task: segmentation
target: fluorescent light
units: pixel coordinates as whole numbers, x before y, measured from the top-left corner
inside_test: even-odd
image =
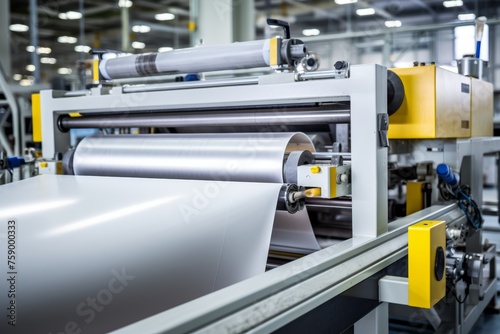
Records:
[[[449,1],[443,1],[443,6],[447,8],[456,7],[457,7],[463,6],[463,1],[461,0],[451,0]]]
[[[65,13],[59,13],[58,16],[60,19],[67,20],[74,20],[81,19],[82,17],[82,13],[74,11],[69,11]]]
[[[26,79],[22,79],[19,84],[22,86],[30,86],[34,84],[34,80]]]
[[[118,6],[122,8],[130,8],[133,4],[133,2],[129,0],[119,0],[118,2]]]
[[[320,34],[320,30],[315,28],[311,28],[313,29],[306,29],[302,30],[302,34],[305,36],[316,36]]]
[[[30,64],[26,66],[25,69],[30,72],[34,72],[36,69],[35,65],[31,64]]]
[[[174,49],[171,47],[160,47],[158,50],[158,52],[166,52],[171,51]]]
[[[57,70],[58,74],[65,75],[73,73],[71,72],[73,71],[69,68],[60,68]]]
[[[64,43],[73,44],[77,42],[77,38],[76,37],[66,36],[61,36],[56,40],[60,43]]]
[[[16,32],[25,32],[29,30],[29,27],[27,25],[21,24],[11,24],[9,27],[10,30]]]
[[[171,13],[160,13],[155,15],[155,19],[159,21],[166,21],[175,19],[175,15]]]
[[[38,47],[37,52],[39,54],[50,54],[52,50],[50,49],[52,48],[46,47]]]
[[[146,45],[145,44],[145,43],[137,41],[133,41],[135,42],[132,42],[132,48],[137,49],[144,49]]]
[[[44,64],[56,64],[57,61],[56,58],[48,57],[41,57],[40,60],[41,63]]]
[[[78,45],[74,47],[74,49],[76,52],[80,52],[87,53],[92,49],[88,46],[84,45]]]
[[[474,20],[476,17],[474,13],[470,13],[466,14],[460,14],[458,15],[458,19],[462,21]]]
[[[341,5],[355,3],[358,1],[356,0],[335,0],[334,2],[339,5]]]
[[[389,28],[401,27],[402,26],[402,22],[399,20],[388,20],[390,21],[385,21],[385,26]]]
[[[22,79],[22,75],[20,74],[14,74],[13,76],[13,80],[18,81]]]
[[[375,13],[375,9],[373,8],[364,8],[362,9],[357,9],[356,12],[357,15],[362,16],[374,15]]]
[[[132,27],[132,31],[138,33],[146,33],[150,31],[152,29],[149,26],[145,25],[135,25]]]
[[[37,49],[37,53],[40,54],[50,54],[52,50],[48,47],[38,47]],[[26,51],[29,52],[33,52],[35,51],[35,47],[31,45],[29,45],[26,47]]]

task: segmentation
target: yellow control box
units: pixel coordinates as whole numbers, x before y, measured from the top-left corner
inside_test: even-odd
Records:
[[[402,139],[467,138],[473,136],[491,136],[493,129],[493,87],[490,83],[464,76],[433,65],[408,68],[396,68],[391,70],[399,76],[404,85],[405,95],[402,105],[397,112],[390,116],[388,135],[390,139]]]
[[[430,220],[420,222],[409,227],[408,232],[408,305],[413,307],[428,308],[432,307],[445,296],[446,284],[445,262],[446,250],[446,226],[445,221],[431,221]]]

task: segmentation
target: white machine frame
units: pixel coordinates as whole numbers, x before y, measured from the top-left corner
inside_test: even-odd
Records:
[[[218,87],[197,88],[200,83],[194,82],[191,89],[189,83],[183,84],[184,89],[167,90],[147,91],[131,93],[124,93],[127,87],[113,87],[109,94],[102,94],[105,90],[95,89],[81,96],[65,96],[54,91],[41,91],[43,157],[51,160],[56,152],[65,152],[69,145],[68,135],[59,131],[56,124],[59,115],[71,113],[91,114],[108,113],[134,113],[164,111],[180,111],[188,109],[229,108],[299,104],[350,101],[351,127],[353,218],[353,237],[376,237],[387,232],[387,148],[380,145],[378,126],[378,115],[387,113],[387,69],[379,65],[357,65],[350,68],[350,78],[313,80],[295,82],[293,74],[279,74],[263,77],[256,81],[236,81],[236,86],[230,81]],[[309,119],[305,116],[302,124],[308,124]],[[278,121],[280,116],[278,111],[275,116]],[[153,119],[155,114],[147,114]]]

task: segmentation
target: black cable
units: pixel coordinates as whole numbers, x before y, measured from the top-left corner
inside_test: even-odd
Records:
[[[482,228],[483,222],[482,214],[477,204],[470,196],[470,187],[466,186],[462,186],[457,188],[455,192],[455,196],[457,200],[458,205],[463,212],[466,216],[469,223],[472,227],[476,231]]]

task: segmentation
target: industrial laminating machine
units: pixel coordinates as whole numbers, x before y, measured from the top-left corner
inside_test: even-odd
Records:
[[[482,244],[482,155],[500,151],[500,143],[492,134],[492,91],[490,83],[447,71],[433,65],[391,70],[379,65],[353,65],[340,60],[331,71],[316,71],[320,59],[300,41],[286,36],[263,41],[239,43],[219,47],[206,46],[157,54],[123,55],[111,52],[95,52],[95,86],[86,91],[70,92],[46,90],[34,97],[34,139],[42,142],[43,156],[34,162],[35,177],[0,186],[2,260],[14,255],[2,265],[9,284],[1,287],[2,333],[99,333],[276,332],[281,333],[326,332],[387,332],[390,325],[449,333],[467,333],[487,306],[495,307],[496,286],[495,245]],[[122,79],[152,75],[192,73],[268,66],[276,73],[253,77],[139,84],[123,83]],[[76,147],[70,147],[69,129],[98,127],[102,133],[84,138]]]

